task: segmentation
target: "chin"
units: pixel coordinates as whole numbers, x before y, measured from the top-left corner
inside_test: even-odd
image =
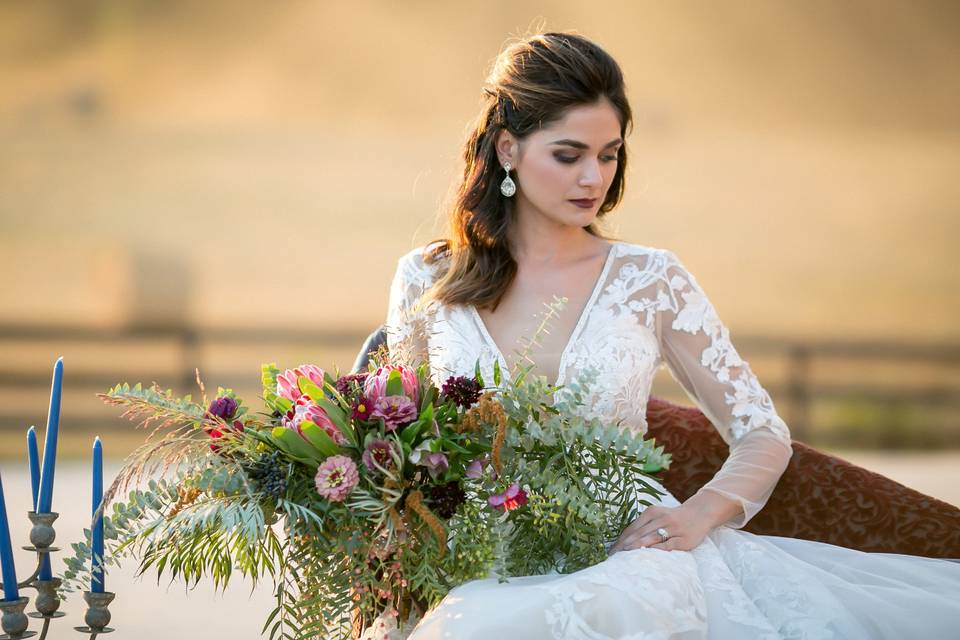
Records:
[[[588,226],[596,220],[596,216],[583,216],[579,217],[573,217],[556,220],[557,223],[566,227],[579,228],[583,228]]]
[[[571,225],[579,227],[585,227],[597,221],[596,211],[588,211],[590,212],[585,212],[579,215],[575,215],[571,217],[572,222],[570,222]]]

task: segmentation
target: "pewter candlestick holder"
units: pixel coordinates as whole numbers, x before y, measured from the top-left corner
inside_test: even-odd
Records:
[[[37,636],[37,632],[29,630],[29,617],[44,620],[37,640],[46,640],[51,620],[65,616],[59,609],[61,602],[57,593],[62,581],[58,577],[40,581],[39,572],[44,560],[49,554],[61,550],[51,546],[57,536],[53,525],[59,513],[38,513],[30,511],[27,515],[33,525],[29,536],[31,544],[22,549],[37,552],[37,567],[29,578],[17,584],[18,588],[31,588],[37,591],[35,602],[36,611],[25,615],[24,611],[30,599],[24,596],[12,601],[0,600],[0,611],[2,615],[0,640],[19,640]],[[114,630],[106,626],[110,620],[109,604],[116,595],[110,592],[96,592],[86,591],[83,596],[88,605],[85,617],[86,626],[74,628],[89,636],[89,640],[93,640],[99,635],[109,633]]]

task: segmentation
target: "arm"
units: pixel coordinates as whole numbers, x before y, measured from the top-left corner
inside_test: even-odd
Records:
[[[762,387],[746,361],[741,359],[730,340],[728,330],[692,274],[688,272],[672,252],[666,251],[665,277],[660,284],[657,333],[662,355],[671,373],[714,425],[731,450],[728,458],[712,479],[684,504],[696,509],[716,526],[722,524],[735,528],[741,528],[763,507],[792,456],[789,428],[777,414],[769,394]]]
[[[671,373],[710,420],[730,448],[730,455],[712,479],[679,507],[649,506],[624,531],[611,549],[611,553],[641,547],[669,550],[689,550],[698,546],[712,529],[719,525],[740,528],[763,507],[792,456],[789,429],[776,413],[769,396],[759,383],[746,362],[740,358],[729,339],[728,331],[693,276],[687,271],[672,252],[664,251],[664,275],[657,285],[656,334],[663,359]],[[657,531],[661,527],[668,531],[668,539],[663,541]]]

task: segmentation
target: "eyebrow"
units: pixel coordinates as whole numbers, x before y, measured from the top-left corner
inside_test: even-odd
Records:
[[[569,146],[580,149],[589,149],[589,145],[579,141],[568,139],[561,139],[548,144]],[[605,149],[614,146],[623,142],[622,138],[618,138],[604,145],[603,149]]]

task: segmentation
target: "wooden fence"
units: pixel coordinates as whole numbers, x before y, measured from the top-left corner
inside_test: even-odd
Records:
[[[44,424],[52,364],[57,355],[65,355],[65,388],[90,398],[121,381],[148,383],[155,380],[181,394],[196,391],[196,368],[210,376],[209,366],[219,380],[233,380],[236,392],[256,397],[259,360],[252,362],[253,354],[294,353],[293,365],[303,361],[328,362],[333,354],[342,367],[349,367],[369,332],[309,330],[279,328],[257,329],[202,328],[183,325],[132,326],[120,329],[97,329],[66,325],[56,326],[0,325],[0,359],[0,431]],[[903,406],[919,407],[943,423],[960,426],[960,343],[902,343],[827,339],[801,341],[768,336],[735,336],[736,349],[752,366],[798,440],[817,441],[812,431],[831,427],[817,423],[814,409],[825,402],[870,407],[876,416]],[[70,425],[79,430],[110,427],[110,414],[90,409],[70,411]],[[653,395],[683,399],[683,393],[666,378],[654,385]],[[245,348],[251,354],[248,359],[226,357]],[[955,446],[960,447],[960,429],[956,430]]]

